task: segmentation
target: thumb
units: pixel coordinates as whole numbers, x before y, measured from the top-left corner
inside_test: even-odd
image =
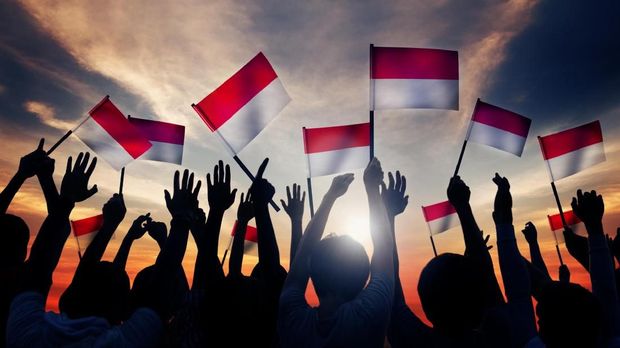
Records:
[[[93,187],[87,191],[86,198],[87,199],[91,197],[98,192],[98,188],[96,184]]]

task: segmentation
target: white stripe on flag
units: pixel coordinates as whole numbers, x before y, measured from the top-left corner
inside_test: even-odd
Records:
[[[434,220],[426,222],[428,223],[431,235],[435,235],[441,233],[459,225],[460,223],[457,213],[454,213]]]
[[[374,89],[374,101],[373,110],[386,109],[419,108],[442,109],[447,109],[458,110],[459,102],[459,80],[421,79],[373,79]]]
[[[161,142],[150,140],[152,147],[138,159],[143,160],[148,160],[165,162],[174,163],[180,165],[182,164],[183,150],[183,145],[171,143]]]
[[[87,146],[96,153],[97,157],[103,158],[107,162],[115,169],[120,170],[135,159],[119,144],[119,142],[115,139],[98,124],[92,117],[88,117],[88,119],[77,128],[73,133]]]
[[[557,157],[547,160],[551,176],[552,181],[556,181],[576,173],[601,162],[605,161],[605,156],[603,142],[599,142],[565,154]]]
[[[526,140],[526,138],[513,133],[502,130],[498,128],[474,121],[472,121],[472,125],[468,135],[468,139],[466,140],[486,145],[511,153],[518,156],[521,156]]]
[[[347,148],[338,150],[313,153],[307,154],[308,158],[309,176],[312,177],[321,176],[340,173],[367,167],[369,159],[369,146],[364,146],[360,147]]]
[[[220,134],[236,155],[261,132],[278,114],[291,100],[280,80],[276,78],[255,96],[227,121],[223,125],[218,128]]]

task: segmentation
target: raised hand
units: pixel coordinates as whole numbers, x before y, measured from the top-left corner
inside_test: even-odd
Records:
[[[175,172],[174,178],[173,195],[166,189],[164,193],[165,195],[166,205],[173,218],[178,218],[186,220],[189,224],[193,219],[193,217],[198,206],[198,196],[201,185],[201,181],[198,181],[194,187],[194,173],[190,175],[188,169],[184,170],[182,179],[179,182],[179,171]]]
[[[447,196],[450,203],[457,209],[461,208],[468,205],[469,203],[471,193],[469,188],[461,178],[458,175],[450,179],[449,185],[447,191]]]
[[[287,198],[288,204],[284,200],[280,200],[282,207],[292,220],[300,220],[303,218],[303,214],[305,205],[306,192],[304,191],[302,197],[301,192],[301,185],[293,184],[292,193],[289,186],[286,187],[287,193]]]
[[[522,232],[526,240],[529,244],[536,243],[537,243],[537,231],[535,225],[531,222],[527,222]]]
[[[383,185],[383,176],[384,174],[382,170],[380,161],[375,157],[369,162],[365,170],[363,178],[366,188],[379,188],[379,186]]]
[[[512,198],[510,192],[510,185],[508,180],[504,177],[500,177],[498,173],[496,173],[493,181],[497,186],[498,188],[495,199],[494,206],[493,218],[496,224],[505,224],[512,225],[513,220],[512,213]]]
[[[81,202],[93,196],[97,191],[97,185],[95,185],[89,189],[88,186],[88,182],[96,166],[97,160],[96,156],[89,164],[90,154],[87,152],[86,154],[80,153],[76,160],[75,165],[72,165],[72,157],[69,157],[67,162],[66,171],[62,181],[60,193],[61,199],[73,204],[77,202]]]
[[[207,173],[208,202],[210,207],[219,211],[226,211],[234,202],[237,189],[231,190],[231,177],[229,165],[224,166],[224,162],[220,160],[214,168],[213,175],[213,181],[210,173]]]
[[[602,219],[604,212],[604,203],[601,195],[597,195],[596,191],[587,192],[583,193],[582,190],[577,190],[577,197],[573,197],[571,205],[574,212],[585,224],[589,235],[593,233],[603,233],[602,224]]]
[[[275,193],[275,188],[267,180],[262,177],[269,161],[269,158],[265,158],[265,159],[260,166],[256,175],[253,183],[249,190],[249,194],[251,194],[253,202],[257,205],[265,205],[270,203]]]
[[[383,188],[381,194],[387,211],[390,216],[395,216],[403,212],[408,204],[409,195],[405,196],[406,184],[406,179],[404,175],[401,175],[399,171],[396,171],[396,180],[391,172],[388,173],[388,179],[389,179],[387,188]]]
[[[150,216],[150,213],[146,213],[148,214],[138,216],[133,222],[127,234],[128,238],[135,240],[140,239],[147,232],[147,228],[148,224],[153,220]]]
[[[162,248],[166,241],[168,232],[167,227],[165,223],[151,220],[146,222],[145,228],[150,237],[154,239],[161,248]]]
[[[102,210],[105,223],[110,223],[116,225],[120,224],[124,218],[127,210],[124,202],[123,195],[115,193],[104,205]]]
[[[24,178],[29,178],[44,171],[49,171],[51,166],[51,170],[53,173],[54,161],[48,157],[46,153],[43,149],[44,143],[44,139],[40,139],[37,149],[21,158],[19,165],[18,171],[18,175]]]
[[[326,192],[326,197],[336,198],[340,197],[345,194],[354,179],[354,174],[348,173],[337,176],[333,178],[332,183],[327,193]]]
[[[244,198],[244,193],[241,194],[241,200],[237,212],[237,219],[240,224],[247,224],[255,216],[253,203],[252,202],[251,195],[248,191]]]

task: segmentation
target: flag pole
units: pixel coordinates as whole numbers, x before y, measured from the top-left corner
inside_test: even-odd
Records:
[[[437,254],[436,247],[434,241],[433,235],[431,233],[430,235],[430,239],[434,255],[435,257],[439,256]]]
[[[308,199],[311,218],[313,217],[315,212],[314,209],[312,186],[310,167],[309,157],[307,153],[308,149],[306,135],[306,127],[302,127],[302,134],[304,145],[304,149],[306,153],[306,162],[308,171],[307,184],[308,193],[309,201]]]
[[[119,193],[121,196],[123,192],[124,179],[125,175],[125,168],[124,166],[121,170],[120,178]]]
[[[453,177],[457,176],[460,168],[465,151],[472,126],[472,120],[473,116],[475,113],[478,105],[480,101],[480,98],[478,98],[476,104],[472,113],[472,116],[470,116],[470,120],[468,128],[461,150],[457,163],[453,176]]]
[[[77,126],[72,129],[68,131],[53,145],[48,150],[46,154],[49,156],[55,149],[59,146],[78,128],[87,121],[90,116],[90,115],[86,117],[77,125]]]
[[[555,200],[560,216],[564,229],[568,228],[564,215],[561,203],[553,177],[551,173],[549,166],[547,162],[547,168],[549,172],[551,179],[551,183],[550,183]],[[557,241],[557,237],[553,231],[556,242],[556,251],[558,255],[561,265],[564,265],[563,261],[559,247],[559,243]],[[545,150],[540,136],[538,136],[539,144],[544,156]]]
[[[437,253],[436,247],[434,241],[433,235],[429,225],[428,221],[426,221],[428,230],[429,230],[429,236],[434,255],[436,257],[438,256]],[[422,208],[423,212],[424,212],[424,208],[422,205]],[[426,219],[426,214],[424,213],[425,214],[425,221]]]
[[[231,236],[227,247],[225,250],[221,263],[222,268],[223,267],[228,254],[234,239],[234,236]]]
[[[370,105],[369,110],[369,115],[370,137],[370,160],[374,159],[374,83],[372,77],[372,60],[373,56],[372,53],[374,46],[373,44],[370,44],[369,65],[369,75],[370,79],[369,94],[371,107]]]
[[[255,179],[255,177],[254,176],[245,165],[239,158],[236,154],[232,157],[246,175],[250,178],[253,183]],[[280,209],[276,203],[272,200],[271,199],[270,204],[274,209],[277,213],[281,210]]]
[[[307,184],[309,200],[309,205],[311,218],[313,217],[315,212],[314,209],[313,199],[312,186],[312,181],[310,177],[308,177],[307,180]]]

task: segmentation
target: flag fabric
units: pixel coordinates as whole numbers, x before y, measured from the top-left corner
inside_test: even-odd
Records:
[[[130,117],[129,122],[141,131],[146,138],[151,142],[152,147],[139,158],[143,160],[149,160],[173,163],[180,165],[182,164],[185,130],[185,126],[170,123],[152,120]]]
[[[114,169],[119,170],[135,159],[139,157],[151,148],[151,144],[145,136],[136,127],[131,124],[123,114],[112,102],[107,96],[89,112],[89,117],[73,131],[75,135],[101,158],[105,159]]]
[[[562,232],[564,228],[560,214],[554,215],[547,215],[550,227],[553,233],[557,243],[565,243],[564,237]],[[579,235],[585,236],[585,234],[582,227],[583,227],[582,221],[571,211],[564,211],[564,217],[569,228],[575,233]]]
[[[249,252],[257,247],[258,243],[258,235],[256,227],[251,226],[247,225],[246,229],[244,249],[244,252]],[[238,227],[238,221],[235,221],[231,234],[234,237]]]
[[[94,216],[78,220],[71,221],[72,230],[74,235],[78,241],[78,245],[81,250],[86,249],[96,234],[101,228],[103,224],[103,214]]]
[[[529,131],[531,123],[531,119],[499,107],[478,100],[473,113],[470,128],[467,136],[467,140],[486,145],[511,153],[517,156],[521,156]]]
[[[371,85],[371,110],[384,109],[421,108],[458,110],[459,104],[459,75],[458,52],[454,51],[435,49],[419,48],[377,47],[371,46],[371,67],[370,71]]]
[[[449,201],[442,202],[427,206],[422,206],[423,214],[428,225],[431,235],[439,234],[451,228],[459,225],[460,223],[455,209]]]
[[[584,125],[542,137],[539,137],[539,141],[544,160],[546,161],[552,181],[555,181],[572,175],[601,162],[605,161],[605,157],[601,127],[599,121],[595,121]]]
[[[291,100],[278,76],[265,56],[261,52],[225,82],[197,104],[192,105],[198,114],[212,131],[219,134],[233,154],[237,154],[261,132],[279,113]]]
[[[304,151],[307,156],[308,164],[308,177],[313,177],[334,174],[367,167],[370,154],[370,123],[357,124],[317,128],[303,128]]]

